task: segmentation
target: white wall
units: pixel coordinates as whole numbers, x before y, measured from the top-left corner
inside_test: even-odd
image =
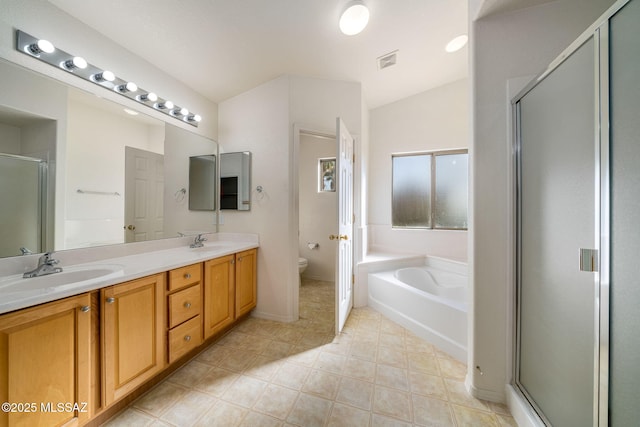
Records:
[[[565,48],[612,4],[613,0],[562,0],[503,14],[485,17],[471,23],[472,111],[473,116],[471,152],[472,214],[470,244],[470,277],[473,288],[473,302],[468,364],[469,368],[468,385],[476,396],[491,400],[503,401],[505,386],[510,380],[512,351],[511,334],[514,280],[512,174],[512,159],[510,134],[509,85],[522,78],[538,74]]]
[[[336,158],[336,144],[335,140],[302,134],[300,139],[299,162],[299,237],[298,254],[308,260],[308,266],[302,277],[318,280],[335,281],[336,244],[326,238],[331,234],[335,234],[337,221],[337,192],[318,192],[318,162],[320,158]],[[318,244],[317,248],[311,249],[307,246],[309,242]]]
[[[297,320],[298,264],[298,151],[297,142],[300,135],[294,135],[294,124],[315,131],[335,132],[335,121],[338,116],[342,117],[351,131],[356,135],[361,135],[361,88],[359,83],[342,82],[294,76],[282,76],[219,104],[219,143],[224,152],[243,151],[252,151],[252,210],[244,212],[223,211],[220,231],[233,232],[256,232],[260,234],[260,245],[258,263],[258,305],[254,314],[262,317],[285,321]],[[259,185],[263,187],[264,193],[258,197],[255,188]]]
[[[395,153],[436,150],[468,147],[469,131],[468,115],[469,111],[469,96],[468,81],[465,79],[415,95],[370,111],[370,133],[368,195],[368,227],[369,251],[424,254],[440,256],[461,261],[467,261],[467,231],[433,230],[413,230],[391,229],[391,155]]]
[[[11,154],[20,154],[21,150],[21,128],[17,126],[9,124],[0,123],[0,153]]]

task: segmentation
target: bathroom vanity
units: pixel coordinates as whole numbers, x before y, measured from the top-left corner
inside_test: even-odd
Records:
[[[213,241],[200,248],[181,247],[120,257],[69,267],[68,277],[82,280],[67,283],[55,276],[64,277],[65,272],[22,281],[23,290],[12,284],[12,277],[0,279],[0,338],[0,402],[9,402],[0,414],[0,426],[23,425],[82,425],[103,422],[118,410],[185,362],[227,330],[256,306],[256,266],[258,242],[252,241]],[[103,276],[87,279],[88,273],[74,274],[94,270],[105,271]]]

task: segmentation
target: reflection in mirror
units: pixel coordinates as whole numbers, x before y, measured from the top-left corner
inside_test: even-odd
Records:
[[[0,217],[0,257],[20,255],[20,247],[36,252],[78,248],[173,237],[188,229],[216,232],[216,221],[211,212],[189,212],[186,201],[177,196],[176,190],[188,187],[188,157],[218,152],[217,144],[213,141],[143,114],[128,115],[121,105],[82,91],[4,60],[0,60],[0,143],[0,153],[9,155],[1,158],[29,157],[44,165],[42,180],[33,176],[18,181],[11,165],[0,163],[0,197],[17,205],[17,197],[41,193],[43,199],[37,203],[31,200],[31,208],[21,207],[20,227],[10,225],[10,221]],[[33,184],[29,189],[19,188],[19,184],[25,184],[29,181],[38,183],[39,189]],[[2,215],[9,214],[8,204],[2,204]]]
[[[189,172],[189,210],[211,211],[215,211],[216,187],[216,156],[212,154],[210,155],[194,156],[190,157]]]
[[[220,209],[241,210],[250,210],[251,180],[251,153],[247,151],[243,152],[227,153],[220,154]]]

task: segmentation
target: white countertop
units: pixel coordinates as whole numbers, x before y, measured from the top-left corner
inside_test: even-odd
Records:
[[[204,247],[194,249],[184,246],[94,261],[85,263],[65,265],[64,262],[56,266],[63,267],[63,272],[30,279],[22,279],[22,274],[0,277],[0,314],[103,288],[112,285],[196,263],[258,247],[258,241],[215,240],[204,244]],[[68,283],[60,283],[60,279],[65,273],[65,267],[70,271],[76,271],[101,269],[113,271],[111,273],[97,278]],[[17,285],[3,287],[3,283],[15,282],[17,278],[22,281]],[[55,286],[50,285],[55,282]]]

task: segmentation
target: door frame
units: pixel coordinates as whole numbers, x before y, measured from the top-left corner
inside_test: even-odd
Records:
[[[298,255],[299,201],[299,185],[298,181],[300,145],[301,134],[304,134],[336,140],[335,129],[323,128],[306,124],[294,123],[293,130],[292,146],[290,152],[290,162],[291,168],[290,185],[292,198],[291,222],[295,228],[290,229],[290,265],[289,269],[292,289],[287,296],[288,302],[291,309],[293,322],[299,319],[299,288]],[[360,187],[359,176],[359,135],[353,132],[354,144],[354,151],[356,155],[356,162],[354,162],[354,185],[353,204],[356,221],[353,225],[354,229],[354,238],[353,245],[354,249],[353,264],[353,270],[355,274],[360,251],[360,240],[357,232],[360,222],[361,205],[356,195]]]

